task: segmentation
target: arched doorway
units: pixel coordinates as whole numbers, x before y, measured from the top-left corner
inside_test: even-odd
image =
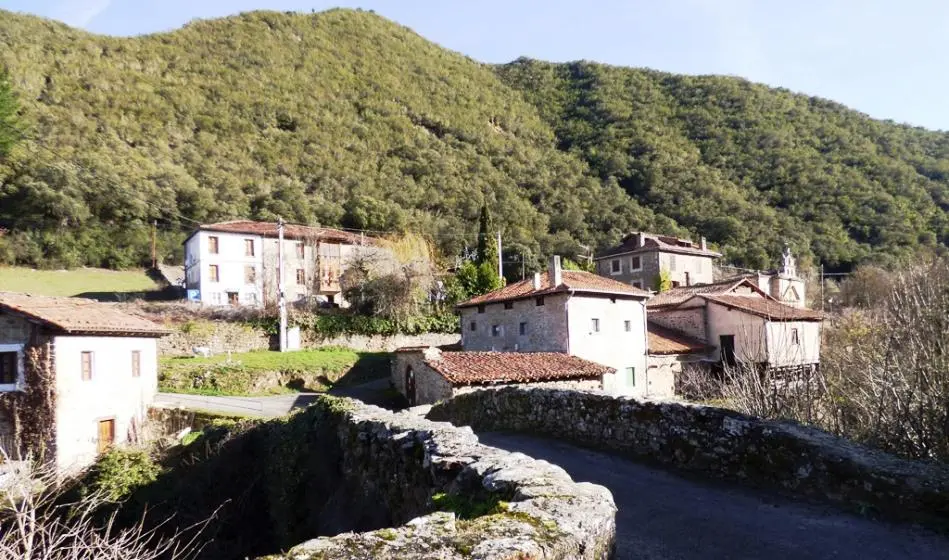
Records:
[[[406,370],[405,375],[405,391],[406,397],[411,407],[416,405],[416,384],[415,375],[413,370],[410,365]]]

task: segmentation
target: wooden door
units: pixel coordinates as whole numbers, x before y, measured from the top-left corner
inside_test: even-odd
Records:
[[[720,343],[721,361],[723,365],[732,366],[736,365],[735,344],[735,335],[720,335]]]
[[[115,438],[115,419],[108,419],[98,421],[98,438],[97,451],[101,454],[108,450],[114,442]]]

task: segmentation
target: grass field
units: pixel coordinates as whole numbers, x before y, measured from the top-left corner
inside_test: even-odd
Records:
[[[127,292],[156,290],[158,286],[141,270],[116,271],[103,269],[87,268],[68,270],[38,270],[20,267],[0,267],[0,291],[25,292],[41,295],[62,296],[72,296],[89,292]]]
[[[159,359],[159,387],[161,391],[214,395],[259,395],[302,391],[324,391],[335,386],[348,386],[367,382],[388,375],[388,354],[359,352],[340,348],[324,348],[283,353],[271,351],[259,351],[207,357],[183,357],[163,358]]]

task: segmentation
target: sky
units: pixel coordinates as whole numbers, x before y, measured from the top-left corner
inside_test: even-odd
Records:
[[[837,101],[874,117],[935,129],[949,130],[949,3],[942,0],[597,0],[578,1],[492,0],[363,0],[359,1],[243,0],[0,0],[0,8],[46,16],[93,32],[114,35],[133,35],[172,30],[195,18],[212,18],[262,8],[310,12],[341,6],[369,9],[409,27],[434,42],[484,62],[501,63],[523,56],[552,61],[589,60],[625,66],[647,67],[677,73],[731,75]]]

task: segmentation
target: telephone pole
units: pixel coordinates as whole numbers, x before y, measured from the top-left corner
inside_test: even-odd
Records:
[[[157,255],[156,240],[157,220],[153,220],[151,236],[151,249],[152,269],[157,269]]]
[[[501,232],[499,229],[497,232],[497,239],[496,241],[497,245],[498,263],[497,261],[498,271],[498,277],[503,279],[503,269],[502,246]]]
[[[278,295],[279,321],[279,349],[281,353],[287,351],[287,312],[285,296],[284,251],[284,223],[281,217],[278,217]]]

